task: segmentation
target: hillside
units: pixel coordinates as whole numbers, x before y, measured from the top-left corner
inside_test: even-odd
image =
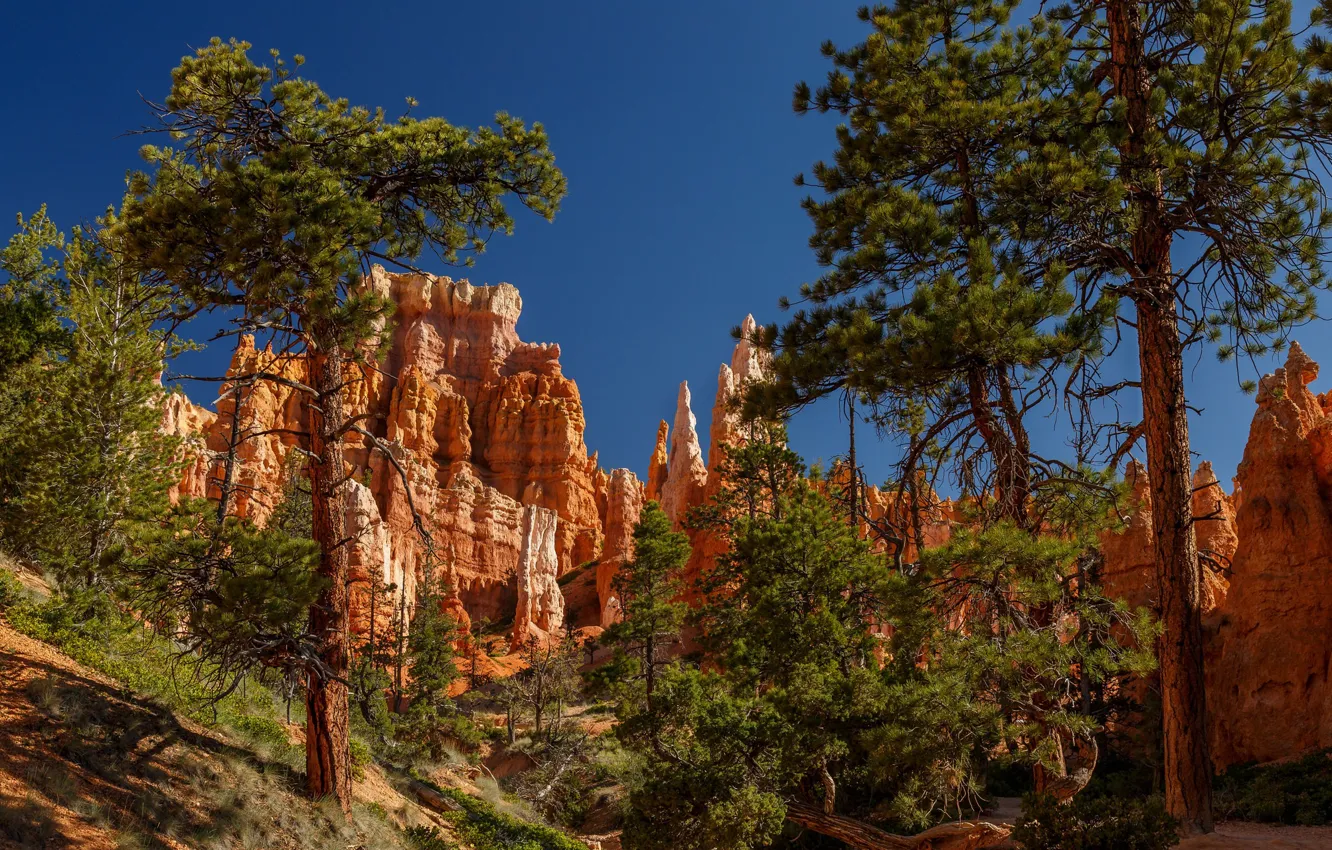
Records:
[[[0,768],[0,846],[19,848],[232,847],[404,847],[397,826],[432,825],[448,828],[447,822],[398,793],[372,765],[356,786],[355,826],[344,824],[335,806],[314,805],[301,796],[300,780],[287,765],[126,691],[111,679],[81,665],[53,647],[27,637],[0,623]]]
[[[80,663],[56,647],[21,633],[0,619],[0,848],[275,848],[343,848],[431,850],[489,850],[498,846],[558,850],[583,846],[550,830],[497,811],[474,783],[481,769],[463,764],[430,767],[426,783],[367,762],[357,772],[352,822],[347,822],[333,802],[313,803],[304,795],[303,778],[293,765],[304,743],[300,726],[283,726],[288,741],[273,742],[267,717],[245,714],[231,717],[228,730],[203,725]],[[20,573],[31,591],[45,589],[30,574]]]

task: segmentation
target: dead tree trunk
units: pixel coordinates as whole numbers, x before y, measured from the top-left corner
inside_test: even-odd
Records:
[[[915,836],[901,836],[888,833],[860,820],[836,814],[826,814],[819,805],[799,801],[786,803],[786,819],[797,825],[840,841],[856,850],[974,850],[1001,845],[1007,842],[1010,830],[1006,827],[984,822],[966,822],[940,825]]]

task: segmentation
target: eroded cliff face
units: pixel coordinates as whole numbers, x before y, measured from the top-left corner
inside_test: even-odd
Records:
[[[1257,396],[1258,406],[1237,478],[1241,498],[1236,518],[1237,545],[1232,560],[1229,587],[1209,653],[1208,709],[1212,719],[1214,761],[1221,767],[1244,761],[1281,758],[1316,747],[1332,746],[1332,669],[1332,452],[1332,397],[1315,395],[1307,386],[1318,376],[1318,366],[1296,345],[1292,345],[1286,366],[1261,380]]]
[[[1152,503],[1147,470],[1134,460],[1126,467],[1125,478],[1130,490],[1124,523],[1119,529],[1102,533],[1101,543],[1104,559],[1099,582],[1109,595],[1123,600],[1133,608],[1155,606],[1157,599],[1157,586],[1152,519]],[[1224,606],[1229,585],[1226,578],[1238,541],[1231,497],[1224,492],[1209,462],[1203,461],[1194,474],[1192,508],[1198,547],[1203,563],[1201,588],[1204,617],[1209,619]]]
[[[521,543],[517,572],[517,605],[512,637],[512,645],[515,649],[530,639],[542,640],[561,630],[564,625],[564,601],[558,582],[559,566],[556,551],[558,518],[553,510],[528,505],[523,508]]]
[[[607,524],[607,476],[584,446],[584,416],[576,384],[561,373],[558,345],[523,343],[515,331],[522,300],[513,286],[480,287],[443,277],[390,274],[376,267],[366,284],[398,305],[397,315],[385,330],[386,352],[376,365],[357,368],[345,392],[348,413],[369,433],[346,437],[350,479],[345,495],[351,527],[357,531],[353,556],[354,627],[365,628],[372,578],[407,595],[409,609],[428,563],[447,571],[456,591],[452,605],[473,618],[501,619],[510,616],[545,633],[562,627],[557,578],[572,567],[599,557]],[[300,356],[280,356],[245,337],[236,351],[214,415],[173,395],[163,425],[179,433],[198,432],[192,462],[178,488],[182,495],[218,497],[228,447],[237,435],[232,512],[264,523],[280,498],[292,448],[300,444],[306,419],[305,398],[297,389],[271,380],[245,381],[243,377],[264,371],[301,383],[306,367]],[[423,530],[427,531],[435,559],[429,559]],[[371,450],[376,441],[392,455]]]
[[[1272,761],[1332,743],[1332,574],[1332,396],[1316,396],[1308,387],[1319,376],[1317,365],[1294,343],[1285,366],[1261,379],[1253,422],[1232,495],[1225,493],[1209,463],[1201,463],[1194,477],[1193,513],[1201,561],[1208,711],[1213,760],[1217,769],[1248,761]],[[1155,602],[1155,565],[1152,551],[1151,504],[1145,470],[1134,463],[1127,472],[1136,505],[1122,531],[1103,535],[1105,589],[1133,605],[1151,607]]]
[[[617,469],[612,473],[608,484],[605,545],[596,569],[596,586],[600,611],[600,626],[604,628],[619,620],[622,606],[614,591],[613,582],[621,567],[634,559],[634,531],[645,503],[644,489],[633,473],[626,469]]]
[[[660,423],[644,483],[628,470],[602,471],[584,443],[584,418],[577,386],[561,372],[558,346],[523,343],[515,331],[522,300],[511,286],[482,287],[424,275],[392,275],[377,268],[367,282],[399,305],[382,359],[354,370],[346,391],[347,408],[368,433],[347,436],[348,481],[343,490],[351,543],[353,629],[363,634],[373,621],[388,624],[396,605],[412,606],[428,565],[434,563],[455,593],[442,604],[461,621],[514,619],[513,644],[556,634],[570,616],[577,626],[608,626],[620,615],[613,577],[633,556],[633,531],[646,500],[657,499],[680,529],[689,510],[719,492],[726,445],[742,445],[750,434],[735,409],[746,384],[763,378],[765,355],[749,343],[753,319],[718,376],[706,463],[687,385],[680,385],[673,427]],[[1332,744],[1332,439],[1332,396],[1316,396],[1309,388],[1319,368],[1295,345],[1285,367],[1263,379],[1248,444],[1230,495],[1207,462],[1194,476],[1194,514],[1203,570],[1209,712],[1217,767],[1248,760],[1269,760]],[[171,394],[164,409],[163,430],[184,437],[189,459],[177,494],[215,498],[233,432],[244,438],[237,444],[231,512],[265,522],[279,499],[306,417],[302,394],[283,382],[243,380],[260,371],[302,383],[305,370],[301,358],[279,356],[247,339],[238,347],[214,413]],[[1132,464],[1126,472],[1132,495],[1123,528],[1102,535],[1104,587],[1134,606],[1152,607],[1156,597],[1150,494],[1145,469]],[[927,548],[947,542],[958,519],[954,506],[926,493],[930,505],[919,532]],[[693,550],[684,577],[695,582],[725,549],[725,539],[710,531],[688,530]],[[903,518],[902,496],[871,488],[862,496],[871,520]],[[915,541],[908,539],[905,558],[915,559]]]

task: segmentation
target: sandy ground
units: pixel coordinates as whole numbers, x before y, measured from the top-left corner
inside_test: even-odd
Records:
[[[1241,822],[1219,823],[1215,834],[1186,839],[1176,846],[1182,850],[1332,850],[1332,827],[1293,827]],[[994,822],[1013,823],[1020,814],[1021,802],[1019,798],[998,798],[994,809],[986,813],[986,819]]]
[[[1184,850],[1332,850],[1332,827],[1310,827],[1276,826],[1252,823],[1234,822],[1220,824],[1213,835],[1188,838],[1177,846]]]

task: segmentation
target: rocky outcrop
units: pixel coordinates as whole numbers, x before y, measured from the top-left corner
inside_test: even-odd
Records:
[[[701,504],[708,482],[708,468],[704,462],[697,432],[697,420],[691,409],[691,397],[687,382],[682,382],[679,388],[665,479],[660,483],[661,503],[663,511],[677,530],[682,527],[689,509]]]
[[[553,510],[529,505],[523,508],[521,535],[521,546],[517,570],[517,605],[511,644],[515,649],[531,639],[543,640],[560,633],[564,626],[564,600],[558,583],[559,565],[555,547],[559,518]]]
[[[913,563],[919,559],[921,545],[926,549],[944,545],[951,539],[954,524],[958,519],[953,501],[940,499],[931,487],[922,482],[918,490],[918,503],[913,518],[912,501],[909,494],[895,490],[883,490],[874,486],[865,487],[860,494],[866,519],[861,524],[862,532],[872,543],[875,553],[893,554],[900,546],[903,563]],[[849,477],[843,467],[832,470],[834,481],[840,475],[842,487],[849,483]]]
[[[1130,461],[1124,476],[1131,492],[1126,504],[1120,506],[1125,520],[1118,528],[1101,534],[1103,561],[1099,578],[1102,587],[1108,595],[1125,601],[1131,608],[1154,607],[1157,599],[1157,579],[1155,561],[1151,495],[1147,470],[1138,462]],[[1204,615],[1219,611],[1224,602],[1228,586],[1225,576],[1237,542],[1237,534],[1230,497],[1224,492],[1209,463],[1203,461],[1193,476],[1194,492],[1192,505],[1198,547],[1202,564],[1202,589]]]
[[[661,502],[663,489],[668,473],[669,455],[668,450],[669,424],[663,419],[659,424],[654,450],[649,463],[646,487],[646,498],[651,501]]]
[[[369,488],[358,481],[350,481],[345,486],[345,510],[346,532],[351,541],[349,556],[350,605],[352,613],[351,631],[357,635],[368,635],[373,629],[372,623],[387,625],[394,617],[395,590],[404,589],[412,599],[415,595],[416,577],[402,574],[391,550],[389,529],[380,517],[378,507]]]
[[[1223,607],[1229,587],[1228,577],[1239,541],[1233,500],[1224,491],[1214,473],[1210,462],[1204,461],[1198,467],[1193,480],[1192,512],[1198,549],[1203,566],[1203,605],[1205,612],[1217,611]]]
[[[597,566],[596,583],[601,615],[600,625],[604,628],[618,620],[621,606],[613,591],[613,582],[621,567],[634,558],[634,529],[638,522],[644,505],[644,490],[634,474],[628,469],[617,469],[611,473],[608,489],[604,550]]]
[[[750,426],[742,421],[738,410],[744,391],[749,384],[762,380],[769,355],[752,342],[757,328],[753,315],[747,315],[739,328],[739,340],[734,347],[730,364],[722,364],[719,371],[717,392],[712,413],[708,462],[709,484],[714,486],[718,479],[718,470],[724,459],[725,446],[741,445],[748,439]]]
[[[751,436],[750,426],[741,419],[739,408],[746,386],[763,379],[768,355],[752,342],[757,324],[750,314],[740,326],[740,338],[733,350],[730,363],[720,366],[710,429],[710,445],[706,464],[703,459],[687,384],[682,383],[679,392],[668,467],[661,487],[663,512],[669,517],[677,530],[682,529],[689,510],[710,500],[719,493],[723,485],[724,460],[728,447],[743,446]],[[695,601],[700,578],[710,570],[728,546],[724,534],[714,529],[687,529],[692,551],[683,573],[686,600]],[[656,468],[665,436],[660,428],[651,470]],[[650,480],[648,492],[654,491]]]
[[[1099,578],[1102,588],[1109,596],[1123,600],[1132,608],[1152,607],[1156,600],[1156,576],[1151,494],[1146,469],[1136,461],[1131,461],[1125,471],[1125,479],[1129,492],[1127,502],[1119,506],[1123,521],[1116,529],[1100,534],[1103,561]]]
[[[164,434],[181,440],[179,457],[184,463],[181,481],[171,486],[168,494],[173,503],[178,500],[182,492],[187,495],[207,492],[210,464],[205,435],[215,422],[217,414],[191,402],[182,392],[171,392],[166,395],[161,429]]]
[[[1237,477],[1243,497],[1236,518],[1237,546],[1232,559],[1229,587],[1209,656],[1208,710],[1213,722],[1213,755],[1218,768],[1248,760],[1264,761],[1289,756],[1311,748],[1332,746],[1332,684],[1328,646],[1332,646],[1332,417],[1332,397],[1314,395],[1307,386],[1318,376],[1318,366],[1295,344],[1284,367],[1261,379],[1257,396],[1258,407]]]
[[[368,600],[372,579],[395,586],[411,600],[428,564],[445,569],[455,583],[455,608],[493,621],[516,614],[520,594],[519,569],[525,543],[524,518],[528,508],[543,508],[541,556],[528,565],[538,569],[538,585],[527,586],[528,597],[536,599],[533,623],[560,622],[549,592],[559,574],[599,556],[605,526],[606,479],[585,447],[583,410],[576,385],[561,372],[558,345],[523,343],[515,331],[522,300],[513,286],[480,287],[443,277],[390,274],[376,267],[365,285],[398,305],[395,321],[384,326],[385,352],[374,365],[355,369],[344,392],[346,410],[370,436],[353,433],[346,438],[349,480],[344,497],[356,532],[353,599]],[[269,380],[246,381],[245,376],[265,371],[299,383],[306,373],[303,358],[258,347],[248,336],[237,347],[213,417],[179,401],[169,401],[163,428],[200,432],[197,464],[189,469],[178,488],[183,495],[217,497],[224,457],[236,433],[233,513],[264,523],[281,496],[293,447],[301,443],[306,420],[305,396],[292,386]],[[391,457],[371,449],[374,442],[391,450]]]

